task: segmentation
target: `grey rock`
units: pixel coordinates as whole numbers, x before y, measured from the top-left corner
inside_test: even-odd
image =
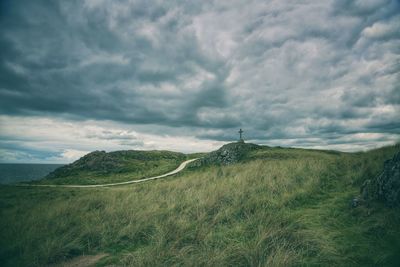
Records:
[[[356,208],[359,204],[359,199],[357,198],[353,198],[351,202],[351,206],[354,208]]]
[[[197,165],[207,165],[211,164],[218,165],[228,165],[236,163],[244,159],[247,154],[251,151],[262,148],[261,146],[249,143],[245,143],[242,141],[238,141],[240,142],[230,143],[223,146],[219,149],[210,153],[206,156],[197,162]]]
[[[400,152],[397,152],[392,159],[385,162],[383,171],[377,177],[365,181],[361,188],[361,192],[363,199],[368,200],[378,200],[383,201],[386,205],[391,206],[400,206]]]

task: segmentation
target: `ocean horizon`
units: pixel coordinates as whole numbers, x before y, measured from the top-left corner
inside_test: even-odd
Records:
[[[20,182],[24,182],[41,179],[54,170],[59,167],[63,166],[65,164],[43,164],[37,163],[39,164],[31,163],[0,163],[0,184],[11,184]]]

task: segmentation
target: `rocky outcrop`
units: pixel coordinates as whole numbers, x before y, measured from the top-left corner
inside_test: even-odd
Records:
[[[236,163],[244,159],[245,157],[250,151],[263,148],[261,146],[249,143],[245,143],[242,141],[238,141],[240,142],[230,143],[223,146],[219,149],[210,153],[206,156],[197,162],[197,165],[207,165],[211,164],[222,165],[227,165]]]
[[[389,206],[400,206],[400,151],[392,159],[385,162],[383,172],[373,179],[365,181],[361,189],[362,197],[366,200],[378,200],[382,201]]]

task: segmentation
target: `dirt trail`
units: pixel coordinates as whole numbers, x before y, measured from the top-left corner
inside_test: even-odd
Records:
[[[108,256],[108,254],[100,254],[96,255],[85,255],[79,256],[65,262],[53,265],[49,265],[48,267],[86,267],[95,266],[95,265],[98,261],[106,256]]]
[[[173,175],[180,172],[181,171],[186,167],[186,165],[198,159],[198,158],[194,159],[193,159],[185,161],[180,164],[178,168],[172,171],[161,175],[137,180],[133,180],[125,182],[113,183],[104,184],[84,185],[54,185],[36,184],[38,185],[32,184],[19,184],[18,186],[42,187],[54,187],[75,188],[85,188],[104,187],[113,186],[124,185],[143,182],[162,178]]]

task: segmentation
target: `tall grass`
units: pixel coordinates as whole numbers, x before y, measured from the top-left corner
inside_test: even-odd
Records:
[[[263,266],[385,266],[394,264],[399,258],[400,222],[399,209],[387,209],[379,204],[351,208],[350,202],[353,197],[358,195],[359,185],[365,179],[377,174],[381,168],[384,160],[390,158],[399,147],[389,147],[365,153],[350,154],[290,149],[269,149],[250,155],[246,162],[229,166],[213,166],[190,169],[176,176],[164,180],[124,187],[90,189],[24,188],[0,187],[0,195],[0,257],[2,266],[40,266],[61,261],[81,254],[107,252],[110,256],[101,261],[99,265],[115,264],[129,266]]]

